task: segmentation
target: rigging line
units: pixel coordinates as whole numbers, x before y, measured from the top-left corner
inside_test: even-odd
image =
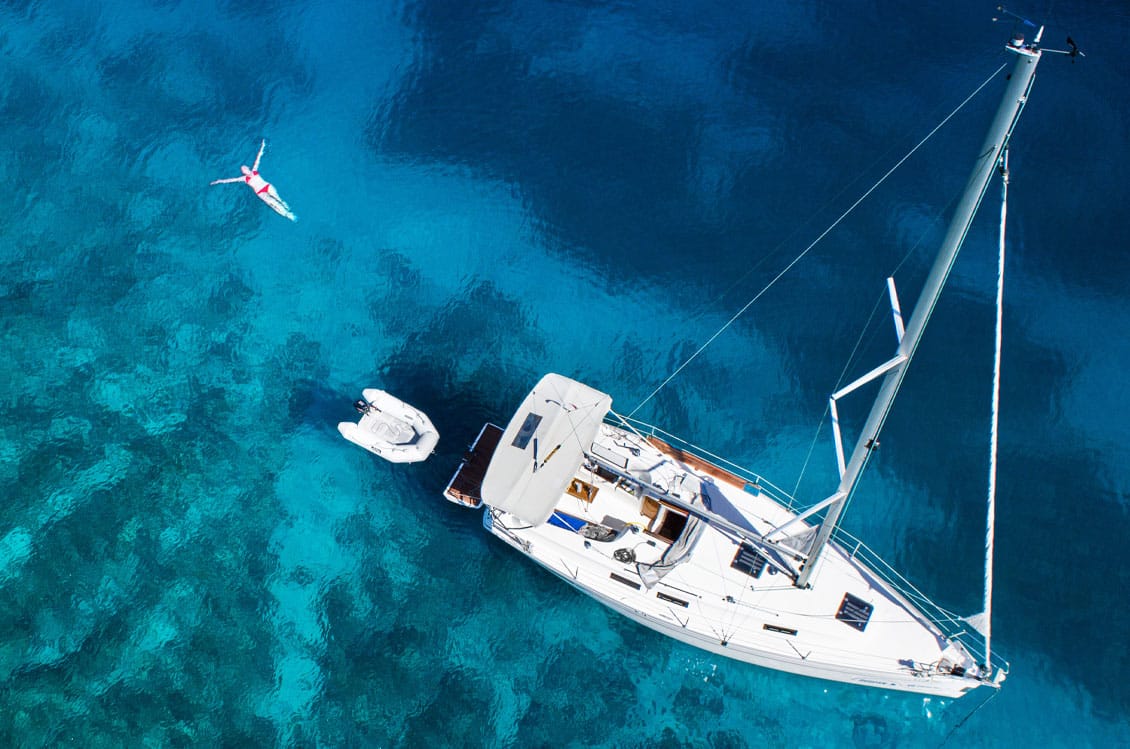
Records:
[[[846,500],[844,503],[842,511],[846,513],[851,504],[856,492],[856,490],[858,487],[858,482],[855,487],[853,487]],[[1020,115],[1023,111],[1026,105],[1027,101],[1027,97],[1025,97],[1015,115],[1012,123],[1012,127],[1014,127]],[[869,463],[874,452],[873,450],[868,452],[864,459],[860,469],[860,475],[865,470]],[[1008,144],[1012,131],[1011,126],[1008,133],[1005,139],[1003,146],[1002,152],[1007,152]],[[986,182],[985,188],[982,192],[980,197],[978,198],[977,205],[979,207],[984,197],[986,191],[989,185]],[[909,256],[909,252],[905,258],[899,263],[899,267],[903,264]],[[901,380],[896,388],[896,392],[900,389],[902,385]],[[982,86],[986,85],[989,81],[987,80]],[[991,580],[987,584],[991,586]],[[876,441],[876,447],[878,444],[877,439]],[[973,96],[971,94],[970,98]],[[976,94],[976,91],[973,93]],[[999,68],[997,72],[999,72]],[[968,232],[968,226],[967,229]],[[1003,232],[1003,226],[1002,229]],[[1003,247],[1002,250],[1003,253]]]
[[[942,215],[950,211],[962,194],[958,192],[944,207],[935,212],[927,227],[921,232],[917,240],[906,252],[894,267],[887,275],[891,277],[895,277],[908,260],[920,249],[926,238],[941,219]],[[883,301],[888,296],[884,290],[879,295],[861,332],[836,382],[833,392],[838,390],[860,347],[870,325]],[[818,423],[814,436],[792,492],[792,497],[796,496],[825,422],[829,413],[829,407],[826,403],[824,411]]]
[[[960,197],[960,192],[949,201],[944,208],[936,211],[927,228],[922,231],[917,241],[912,245],[889,273],[890,278],[896,276],[909,259],[920,249],[927,236],[939,221],[944,213],[948,212],[957,202]],[[872,310],[848,359],[836,382],[833,392],[838,390],[858,351],[869,326],[887,294],[884,290],[879,295],[875,305]],[[824,411],[818,423],[814,437],[792,493],[795,498],[823,426],[829,412],[829,406],[825,405]],[[871,339],[876,335],[873,331]]]
[[[869,328],[887,293],[885,289],[879,295],[873,307],[865,324],[861,329],[859,336],[837,379],[833,392],[838,391],[863,342]],[[791,495],[795,497],[807,468],[824,423],[831,407],[826,403],[811,444]]]
[[[1014,128],[1027,103],[1027,93],[1026,93],[1014,115],[1002,146],[1002,152],[1007,152],[1008,145]],[[846,512],[852,501],[858,488],[858,482],[849,494],[843,506],[843,512]],[[867,452],[860,469],[861,474],[867,467],[874,452],[873,450]],[[975,211],[980,205],[988,188],[988,183],[987,181],[980,195],[977,200]],[[896,393],[902,386],[901,379],[896,387]],[[1029,92],[1031,88],[1031,80],[1028,88]],[[970,229],[967,225],[966,232]],[[986,85],[988,81],[981,85]]]
[[[945,208],[936,211],[927,228],[922,231],[917,240],[906,252],[900,260],[887,275],[893,278],[906,263],[919,249],[928,235],[939,221],[942,215],[950,210],[960,197],[960,192],[949,201]],[[860,348],[877,311],[881,307],[883,300],[888,296],[885,290],[880,292],[865,324],[861,329],[860,335],[847,359],[832,391],[838,391]],[[824,423],[829,413],[829,407],[826,403],[824,411],[818,423],[814,436],[792,492],[792,497],[796,496],[810,460]],[[870,338],[874,339],[874,331]]]
[[[570,431],[562,436],[560,442],[550,449],[546,457],[539,462],[536,458],[537,449],[535,440],[535,471],[546,464],[568,440],[574,441],[583,453],[588,447],[581,441],[577,433],[580,425],[569,418]],[[586,414],[594,404],[586,403],[579,405],[554,399],[562,410],[569,415],[583,408]]]
[[[956,732],[959,729],[977,712],[1000,693],[1000,688],[993,688],[990,696],[967,715],[953,727],[939,746],[940,749],[946,745]]]
[[[991,611],[993,584],[993,565],[997,476],[998,437],[1001,363],[1003,320],[1003,301],[1006,245],[1005,236],[1007,212],[1007,195],[1009,179],[1008,164],[1008,150],[1006,146],[1000,161],[1002,184],[1002,198],[999,237],[998,276],[997,281],[994,368],[991,410],[990,449],[985,550],[986,557],[985,564],[984,619],[985,663],[988,667],[991,663]]]
[[[935,227],[940,221],[943,214],[948,213],[958,201],[961,195],[959,190],[944,208],[936,211],[930,221],[928,226],[924,228],[917,241],[907,251],[888,275],[892,277],[896,276],[901,269],[906,263],[921,247],[927,236]]]
[[[724,600],[728,602],[733,602],[740,606],[744,595],[745,586],[744,580],[741,589],[736,600],[730,595],[725,570],[729,565],[723,566],[722,558],[719,545],[714,544],[713,548],[715,560],[719,570],[719,578],[723,584],[723,590],[722,592],[726,594]],[[727,615],[725,608],[719,620],[724,627],[733,627],[735,632],[739,628],[736,623],[738,613],[736,607],[730,610]],[[740,539],[738,545],[740,549]]]
[[[845,184],[817,210],[801,222],[769,252],[759,259],[725,289],[710,300],[703,301],[700,306],[688,313],[688,319],[697,319],[710,309],[715,309],[718,302],[724,299],[739,286],[754,272],[785,247],[802,228],[816,219],[837,202],[839,198],[871,171],[893,151],[896,144],[892,143],[883,153],[876,157],[871,163]],[[930,113],[929,121],[933,121],[940,106]]]
[[[775,284],[782,277],[788,272],[883,183],[891,175],[1002,71],[1008,66],[1006,62],[1000,66],[906,154],[799,254],[764,287],[759,291],[702,345],[629,413],[629,418],[633,416],[709,346]]]

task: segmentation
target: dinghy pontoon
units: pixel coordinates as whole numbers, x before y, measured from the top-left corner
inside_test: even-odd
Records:
[[[344,438],[391,462],[398,463],[418,462],[425,460],[435,448],[439,438],[438,432],[426,414],[380,389],[371,388],[363,390],[363,399],[356,401],[353,406],[361,415],[359,422],[339,422],[338,429]]]

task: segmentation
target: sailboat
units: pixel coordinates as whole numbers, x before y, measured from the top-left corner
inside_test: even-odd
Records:
[[[888,281],[898,347],[890,360],[833,394],[829,402],[840,480],[825,500],[801,510],[795,499],[763,477],[696,448],[663,430],[612,411],[612,396],[561,374],[546,374],[527,395],[505,427],[486,423],[444,491],[447,499],[483,510],[484,529],[561,579],[619,613],[655,631],[704,650],[755,665],[821,679],[954,698],[983,686],[1000,687],[1009,665],[990,649],[992,536],[989,532],[985,612],[963,619],[938,606],[839,526],[844,506],[853,493],[992,176],[1005,170],[1007,144],[1030,92],[1040,55],[1041,28],[1032,43],[1014,35],[1005,48],[1015,58],[998,110],[920,296],[904,326],[894,282]],[[850,455],[845,454],[835,403],[848,393],[882,377],[879,393]]]

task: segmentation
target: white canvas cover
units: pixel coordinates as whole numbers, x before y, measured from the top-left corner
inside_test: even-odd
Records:
[[[485,474],[481,490],[484,502],[494,508],[508,512],[531,524],[541,524],[547,520],[582,461],[584,451],[589,449],[603,419],[611,406],[610,396],[564,376],[550,373],[545,375],[526,397],[505,429]]]

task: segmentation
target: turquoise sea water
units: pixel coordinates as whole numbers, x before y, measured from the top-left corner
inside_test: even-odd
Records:
[[[650,633],[569,589],[481,532],[478,516],[441,500],[442,486],[485,419],[504,419],[542,373],[557,370],[612,393],[618,410],[628,412],[1001,62],[1012,23],[991,23],[992,5],[966,1],[891,7],[860,3],[463,3],[2,3],[0,13],[0,557],[0,746],[475,746],[914,747],[1109,746],[1130,744],[1127,636],[1128,395],[1130,263],[1126,262],[1127,71],[1119,51],[1130,21],[1121,3],[1065,3],[1022,10],[1049,24],[1048,47],[1072,33],[1088,56],[1077,64],[1046,57],[1014,141],[1003,387],[994,644],[1014,665],[1004,691],[951,702],[803,679],[720,659]],[[817,501],[836,474],[823,410],[890,271],[917,245],[896,276],[908,307],[998,100],[994,84],[638,414]],[[992,189],[846,524],[947,609],[980,610],[997,209]],[[437,454],[422,466],[388,466],[342,440],[334,428],[364,386],[383,387],[430,413],[442,436]],[[250,162],[262,137],[269,143],[260,169],[301,218],[295,225],[273,214],[242,185],[207,186]],[[886,316],[877,316],[850,376],[884,360],[894,345]]]

